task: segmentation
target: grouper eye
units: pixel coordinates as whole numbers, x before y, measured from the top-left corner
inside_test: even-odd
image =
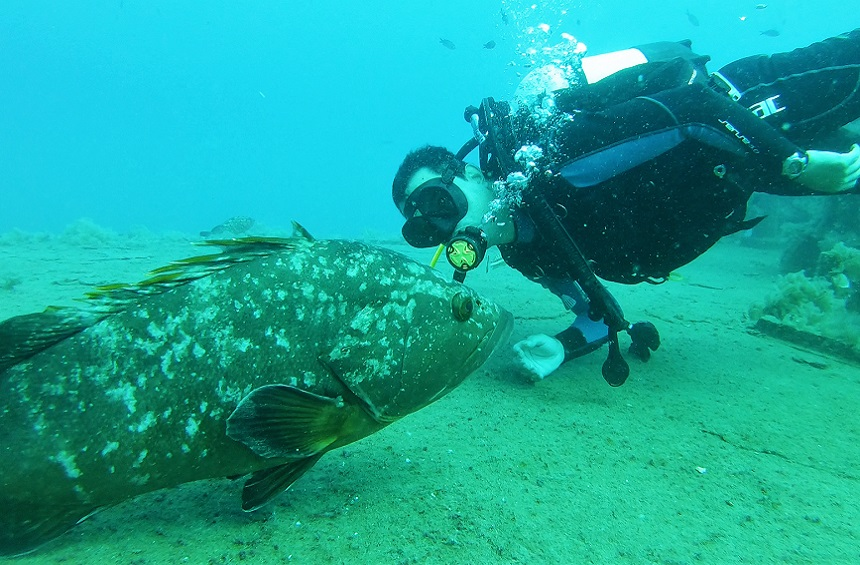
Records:
[[[452,308],[454,317],[458,320],[464,322],[469,320],[474,310],[474,302],[471,297],[463,293],[457,293],[452,299]]]

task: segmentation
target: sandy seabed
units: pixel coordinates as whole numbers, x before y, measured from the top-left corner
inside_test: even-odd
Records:
[[[660,330],[663,345],[647,364],[631,360],[631,375],[624,387],[610,388],[599,375],[606,349],[570,363],[542,382],[532,383],[518,370],[508,345],[454,392],[428,407],[355,444],[329,454],[273,504],[252,514],[240,510],[241,481],[202,481],[142,496],[102,511],[52,543],[13,562],[21,564],[300,563],[860,563],[860,369],[849,362],[775,340],[752,331],[746,312],[773,288],[779,251],[746,247],[731,237],[680,272],[680,279],[660,286],[611,287],[631,320],[651,320]],[[149,269],[198,253],[191,236],[138,233],[119,235],[81,221],[59,236],[8,233],[0,236],[0,319],[43,309],[48,304],[68,304],[95,285],[142,280]],[[570,322],[558,299],[506,267],[471,274],[467,282],[513,311],[517,321],[511,343],[533,333],[556,333]],[[425,262],[429,257],[396,243],[378,242]]]

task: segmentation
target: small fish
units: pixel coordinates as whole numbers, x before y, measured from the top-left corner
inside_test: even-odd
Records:
[[[246,216],[236,216],[230,218],[221,224],[214,227],[208,231],[200,231],[200,237],[223,236],[238,236],[247,232],[256,223],[254,219]]]
[[[851,288],[851,281],[845,273],[838,273],[833,275],[831,279],[833,285],[836,289],[843,290],[847,290]]]
[[[509,18],[507,12],[503,9],[505,8],[500,8],[500,14],[502,21],[505,25],[509,25]]]
[[[242,509],[255,510],[280,494],[328,452],[365,437],[443,397],[477,369],[510,334],[513,316],[462,284],[447,280],[435,271],[394,252],[356,242],[312,239],[298,226],[299,237],[285,239],[252,237],[205,242],[225,250],[172,263],[138,284],[104,286],[90,294],[86,307],[53,309],[0,321],[0,556],[20,555],[58,536],[101,509],[149,492],[203,479],[250,475],[242,494]]]
[[[491,40],[482,45],[484,49],[492,49],[496,46],[496,42],[493,40]]]
[[[697,17],[688,10],[686,11],[687,18],[691,25],[697,27],[701,24],[700,23]]]
[[[755,9],[762,10],[767,8],[767,4],[758,4],[754,7],[757,8]]]
[[[780,36],[780,32],[778,30],[774,29],[767,29],[769,30],[762,31],[760,35],[763,35],[769,37],[776,37]]]
[[[447,39],[441,38],[439,39],[440,43],[445,47],[451,50],[455,50],[456,49],[456,45],[451,41]]]

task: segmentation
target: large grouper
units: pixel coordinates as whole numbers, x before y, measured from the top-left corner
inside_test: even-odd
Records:
[[[475,371],[510,334],[512,315],[469,289],[398,253],[356,242],[314,239],[301,230],[296,238],[247,238],[206,242],[222,248],[216,253],[175,262],[138,284],[105,286],[90,294],[82,308],[49,308],[44,312],[12,318],[0,324],[0,555],[23,554],[56,537],[98,510],[147,492],[202,479],[249,475],[242,493],[242,508],[252,511],[277,496],[317,462],[324,453],[361,439],[444,396]]]

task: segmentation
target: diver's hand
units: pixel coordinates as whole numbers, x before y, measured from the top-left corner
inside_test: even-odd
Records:
[[[806,169],[796,180],[804,186],[816,192],[830,194],[842,192],[853,189],[860,178],[860,145],[854,144],[848,153],[840,153],[812,150],[807,151],[808,161]]]
[[[535,334],[517,343],[512,347],[518,356],[518,360],[524,369],[529,372],[534,380],[540,380],[549,375],[559,367],[564,360],[564,347],[558,339],[544,334]]]

